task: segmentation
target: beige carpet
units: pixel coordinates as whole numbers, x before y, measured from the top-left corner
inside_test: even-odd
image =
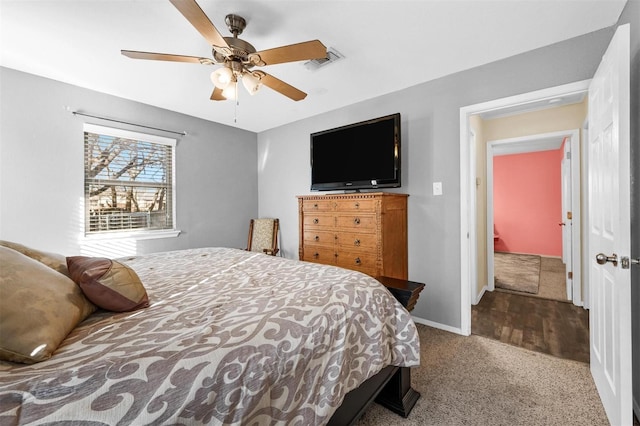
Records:
[[[551,426],[580,425],[608,425],[607,419],[590,374],[588,364],[563,359],[504,344],[479,336],[464,337],[418,324],[421,342],[421,366],[411,370],[413,387],[422,395],[409,417],[405,419],[376,404],[372,405],[358,422],[358,426],[380,426],[403,425],[413,426],[434,425],[547,425]]]
[[[537,294],[539,286],[541,257],[536,255],[530,255],[494,252],[494,266],[495,286],[504,289],[529,293]]]

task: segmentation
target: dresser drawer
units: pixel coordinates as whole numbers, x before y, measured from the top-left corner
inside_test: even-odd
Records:
[[[336,203],[336,211],[359,211],[371,213],[375,213],[376,209],[376,200],[370,199],[364,199],[362,200],[357,199],[353,200],[338,200]]]
[[[362,232],[367,232],[374,233],[376,230],[376,222],[375,215],[367,214],[345,214],[341,215],[336,215],[336,227]]]
[[[308,230],[304,232],[304,236],[303,236],[305,247],[308,245],[321,245],[333,247],[336,241],[336,234],[333,232],[329,232],[317,230]]]
[[[341,232],[335,234],[335,239],[337,244],[341,250],[358,249],[373,251],[377,249],[377,236],[374,234]]]
[[[360,271],[374,276],[377,266],[375,253],[367,253],[346,251],[338,252],[336,259],[337,266]]]
[[[320,213],[316,214],[312,213],[304,213],[303,224],[306,229],[314,229],[319,228],[326,229],[335,227],[335,217],[330,214],[324,214]]]
[[[312,262],[327,264],[335,264],[336,260],[335,251],[330,248],[319,246],[305,246],[304,251],[304,255],[302,260]]]
[[[302,208],[305,213],[314,212],[324,212],[333,211],[334,209],[335,202],[331,200],[303,200]]]

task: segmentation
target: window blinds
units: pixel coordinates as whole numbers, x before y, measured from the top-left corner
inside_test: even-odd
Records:
[[[145,230],[162,230],[174,228],[174,209],[173,160],[175,145],[135,139],[125,136],[145,136],[129,132],[89,129],[85,125],[84,140],[85,185],[85,229],[87,234],[118,231]]]

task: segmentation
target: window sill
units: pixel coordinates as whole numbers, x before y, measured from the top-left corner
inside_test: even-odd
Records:
[[[173,238],[178,237],[181,232],[180,230],[161,230],[157,231],[150,231],[128,232],[114,232],[112,233],[108,232],[97,234],[85,234],[83,239],[90,241],[130,239],[137,240],[143,240],[167,238]]]

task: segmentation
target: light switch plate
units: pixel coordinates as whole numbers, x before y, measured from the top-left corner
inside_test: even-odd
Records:
[[[433,182],[433,194],[434,196],[441,195],[443,194],[442,183],[443,182]]]

